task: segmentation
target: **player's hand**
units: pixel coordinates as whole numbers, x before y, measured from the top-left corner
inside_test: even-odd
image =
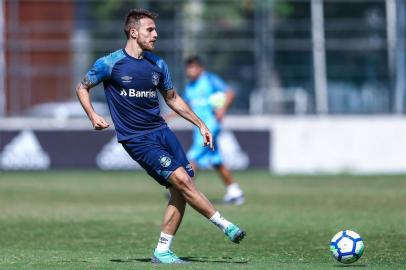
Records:
[[[109,125],[106,120],[102,117],[96,114],[95,114],[91,117],[90,121],[91,120],[93,127],[96,130],[100,130],[105,129],[109,127]]]
[[[208,128],[204,125],[200,128],[200,131],[203,138],[204,146],[209,146],[211,150],[214,150],[212,135]]]
[[[220,122],[222,121],[225,115],[226,111],[224,108],[220,108],[215,111],[216,119]]]

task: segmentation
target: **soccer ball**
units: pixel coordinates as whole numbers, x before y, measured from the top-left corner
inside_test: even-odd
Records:
[[[226,100],[226,94],[223,92],[217,92],[209,96],[209,103],[212,108],[217,109],[224,107]]]
[[[364,245],[363,240],[360,235],[353,231],[349,230],[345,230],[337,233],[332,239],[330,243],[330,249],[334,257],[340,262],[345,264],[349,264],[354,262],[358,260],[362,255],[364,251]]]

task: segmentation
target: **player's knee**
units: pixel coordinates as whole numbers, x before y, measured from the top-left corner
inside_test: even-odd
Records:
[[[176,185],[178,189],[182,192],[190,192],[194,190],[194,185],[190,176],[186,173],[184,173],[176,175]]]

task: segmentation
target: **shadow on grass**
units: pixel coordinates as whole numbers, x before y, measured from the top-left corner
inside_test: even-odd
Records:
[[[248,259],[234,259],[231,257],[180,257],[180,260],[181,259],[188,262],[194,262],[215,263],[225,263],[242,264],[246,264],[248,263]],[[110,262],[122,263],[135,262],[135,261],[140,262],[148,262],[148,264],[151,260],[151,258],[135,258],[133,259],[110,259]]]
[[[343,268],[347,268],[345,267],[352,268],[360,268],[367,267],[367,265],[363,264],[358,264],[352,265],[346,264],[348,265],[341,264],[343,265],[334,265],[334,267]]]
[[[223,199],[209,199],[209,201],[216,205],[235,206],[240,206],[236,204],[237,203],[231,202],[224,202]]]
[[[229,205],[234,206],[237,205],[233,202],[226,202],[222,199],[216,198],[208,198],[208,200],[212,203],[216,205]],[[165,195],[165,198],[169,200],[170,198],[170,194],[169,192],[165,192],[164,197]]]
[[[242,264],[246,264],[248,263],[248,259],[235,259],[231,257],[181,257],[182,260],[193,262],[202,262],[221,263],[229,263]]]

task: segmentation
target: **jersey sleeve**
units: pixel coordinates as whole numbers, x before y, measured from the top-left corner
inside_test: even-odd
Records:
[[[170,90],[174,88],[173,85],[169,70],[169,69],[166,63],[163,59],[161,59],[159,65],[162,71],[162,76],[161,80],[160,85],[161,90]]]
[[[210,74],[210,82],[214,89],[214,92],[225,92],[231,88],[226,84],[224,80],[223,80],[218,76],[214,74]]]
[[[94,64],[92,68],[87,72],[85,77],[93,86],[98,84],[103,81],[109,78],[110,74],[110,67],[108,64],[106,57],[102,57],[97,60]]]

